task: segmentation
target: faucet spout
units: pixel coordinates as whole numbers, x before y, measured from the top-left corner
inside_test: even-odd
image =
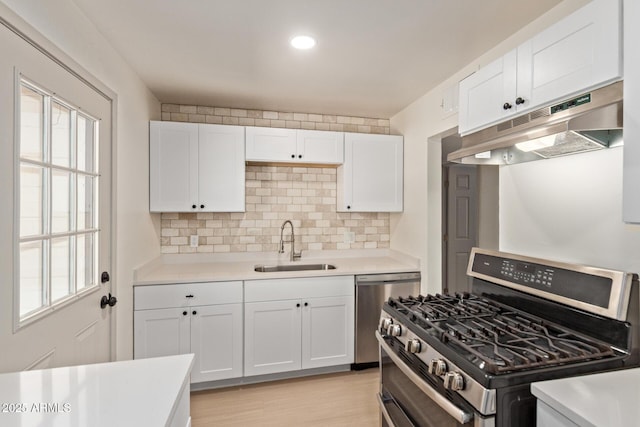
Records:
[[[294,261],[301,258],[301,252],[295,252],[295,236],[293,223],[289,220],[285,220],[281,226],[281,230],[279,246],[279,253],[284,253],[284,243],[288,241],[291,245],[290,257],[290,261]],[[290,240],[284,240],[283,236],[284,230],[287,224],[290,225],[291,229]]]

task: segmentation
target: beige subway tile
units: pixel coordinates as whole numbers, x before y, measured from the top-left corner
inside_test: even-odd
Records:
[[[215,219],[217,220],[207,220],[205,226],[207,228],[221,228],[223,225],[223,221],[219,219]]]
[[[223,124],[226,125],[239,125],[239,121],[238,117],[230,117],[227,116],[223,117]]]
[[[390,120],[388,119],[379,119],[378,122],[378,126],[386,127],[390,127]]]
[[[323,120],[323,116],[320,114],[308,114],[307,120],[311,122],[322,122]]]
[[[214,246],[212,245],[199,245],[196,250],[197,253],[212,253],[214,249]]]
[[[176,104],[163,104],[165,103],[161,104],[161,111],[164,112],[171,112],[169,113],[176,112],[180,112],[180,105]]]
[[[189,114],[189,122],[196,123],[205,123],[206,116],[202,114]]]
[[[223,120],[223,116],[208,115],[206,116],[205,117],[205,122],[211,124],[222,124]]]
[[[379,120],[380,119],[372,118],[364,118],[364,120],[362,124],[369,126],[378,126]]]
[[[177,246],[162,246],[161,249],[161,253],[164,254],[175,254],[179,253],[179,247]]]
[[[357,132],[362,133],[371,133],[371,126],[363,125],[357,125]]]
[[[171,238],[170,242],[172,246],[187,245],[188,243],[188,239],[185,235],[185,237],[171,237]]]
[[[264,127],[270,127],[271,125],[271,120],[269,119],[255,119],[255,126]]]
[[[231,116],[236,117],[247,117],[248,113],[246,109],[231,109],[230,114]]]
[[[263,111],[261,110],[247,110],[247,117],[249,118],[258,119],[262,119],[263,117]]]
[[[337,123],[337,116],[335,115],[323,115],[323,117],[322,121],[326,123]]]
[[[293,113],[293,120],[298,121],[308,121],[308,114],[306,113]]]
[[[316,123],[315,128],[315,130],[328,131],[333,130],[331,129],[332,125],[333,124],[328,123]]]
[[[239,125],[242,126],[255,126],[255,119],[253,118],[249,118],[241,117],[243,118],[239,118]]]
[[[188,120],[188,114],[182,113],[177,113],[171,112],[171,121],[187,122]]]
[[[351,124],[351,117],[345,116],[337,116],[337,123],[342,124]]]
[[[170,121],[171,119],[171,113],[169,112],[162,112],[161,115],[161,120],[166,121]]]
[[[375,134],[389,134],[389,129],[385,127],[373,126],[372,125],[370,133]]]
[[[275,120],[279,118],[279,113],[274,111],[263,111],[263,118],[266,119]]]
[[[301,126],[299,121],[291,120],[286,120],[285,123],[285,127],[291,129],[300,129]]]
[[[215,108],[214,109],[214,115],[221,116],[230,116],[231,114],[231,109],[229,108],[221,108],[217,107]]]
[[[214,107],[202,106],[197,106],[197,112],[198,114],[207,115],[212,115],[216,114],[213,112],[215,111]]]
[[[179,213],[162,213],[161,217],[162,219],[163,220],[168,220],[179,219]]]
[[[270,125],[271,127],[280,128],[284,128],[286,127],[286,123],[285,120],[272,120],[270,121]]]
[[[170,228],[163,228],[161,231],[161,236],[166,237],[175,237],[179,235],[178,229]]]
[[[330,130],[333,131],[345,131],[345,125],[343,124],[332,123],[331,125],[330,123]]]
[[[278,119],[287,121],[288,120],[294,120],[294,113],[290,112],[279,112],[278,115]]]
[[[304,122],[300,122],[300,124],[299,128],[307,130],[316,130],[316,123],[314,122],[302,121]]]
[[[174,228],[187,228],[188,226],[188,220],[172,220],[171,223],[171,227]]]
[[[180,113],[192,114],[196,114],[197,112],[197,107],[192,105],[180,105]]]
[[[223,237],[219,236],[214,236],[212,237],[207,237],[206,240],[206,244],[211,245],[215,245],[213,246],[219,245],[223,243]]]
[[[344,124],[343,127],[343,131],[348,132],[358,132],[358,127],[357,125],[349,124]]]
[[[230,245],[215,245],[214,248],[214,252],[217,253],[227,253],[231,252],[231,248]]]

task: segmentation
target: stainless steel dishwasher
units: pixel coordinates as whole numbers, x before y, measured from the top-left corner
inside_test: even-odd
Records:
[[[375,332],[377,328],[383,303],[390,297],[416,295],[420,294],[420,286],[421,276],[420,272],[406,272],[404,273],[397,273],[362,275],[356,276],[355,341],[355,362],[353,369],[363,369],[376,366],[379,358],[378,343],[375,336]]]

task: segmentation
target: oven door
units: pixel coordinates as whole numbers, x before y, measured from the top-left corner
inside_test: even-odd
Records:
[[[494,417],[483,417],[458,395],[445,395],[422,377],[414,372],[391,347],[380,334],[376,332],[380,347],[381,389],[379,399],[382,418],[382,426],[397,427],[455,427],[459,426],[488,427],[494,427]]]

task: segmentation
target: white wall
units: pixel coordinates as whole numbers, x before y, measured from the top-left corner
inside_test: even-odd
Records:
[[[115,310],[117,322],[117,359],[131,358],[133,353],[132,308],[132,275],[133,269],[159,255],[159,216],[150,216],[148,210],[148,120],[160,118],[160,104],[135,73],[86,18],[71,0],[0,0],[45,37],[117,95],[115,176],[116,180],[116,232],[117,252],[112,277],[117,288],[115,293],[119,300]],[[0,277],[9,278],[11,273],[3,271]]]
[[[514,48],[534,35],[590,1],[588,0],[565,0],[557,6],[456,73],[440,85],[417,100],[391,119],[391,132],[404,135],[405,151],[405,204],[403,213],[391,216],[391,245],[393,249],[405,252],[417,257],[421,260],[423,281],[423,292],[435,292],[441,290],[441,177],[440,139],[444,134],[457,126],[457,115],[444,117],[440,107],[443,91],[453,85],[480,67],[489,63]]]
[[[546,258],[640,273],[640,226],[625,225],[622,220],[622,147],[607,150],[501,167],[500,172],[500,212],[501,250]]]

